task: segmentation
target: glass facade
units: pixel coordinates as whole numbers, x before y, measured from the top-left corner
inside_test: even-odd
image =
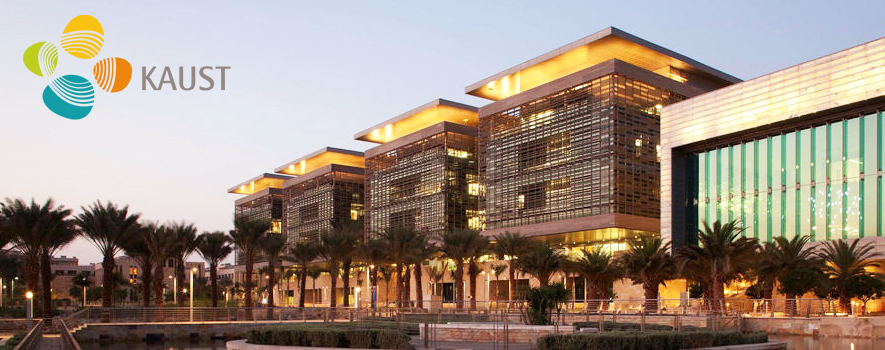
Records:
[[[449,229],[479,228],[480,215],[477,198],[481,190],[477,174],[476,137],[453,132],[443,132],[366,159],[367,229],[370,233],[380,232],[391,226],[406,226],[433,233],[441,233]]]
[[[881,175],[883,162],[883,117],[880,112],[807,128],[692,154],[688,162],[689,179],[695,182],[687,187],[696,190],[689,193],[689,232],[694,232],[706,222],[739,220],[746,229],[744,236],[770,241],[775,237],[791,238],[797,235],[807,235],[814,241],[882,236],[883,192]]]
[[[481,118],[479,125],[480,173],[486,186],[483,198],[487,229],[497,229],[612,213],[658,218],[660,213],[659,186],[660,153],[659,138],[660,129],[659,112],[662,106],[684,99],[681,95],[620,75],[612,74],[563,90],[551,95]]]
[[[293,245],[297,242],[312,242],[319,243],[320,233],[332,229],[332,222],[340,220],[358,220],[363,217],[364,195],[364,177],[360,168],[343,167],[336,170],[333,164],[333,170],[305,181],[287,185],[283,190],[286,210],[284,212],[284,228],[288,245]]]
[[[272,227],[272,232],[277,233],[282,233],[283,199],[282,190],[275,188],[267,188],[267,195],[259,196],[247,201],[240,202],[235,205],[235,218],[244,218],[248,220],[270,220]],[[239,250],[235,250],[235,264],[244,264],[244,258]],[[262,257],[257,257],[256,260],[260,261]]]

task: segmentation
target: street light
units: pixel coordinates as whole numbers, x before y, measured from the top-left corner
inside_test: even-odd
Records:
[[[190,321],[193,322],[193,308],[194,286],[194,274],[196,273],[197,269],[196,267],[193,267],[190,272],[190,285],[189,283],[190,289]]]
[[[177,304],[177,296],[178,292],[177,283],[177,279],[173,278],[172,274],[171,276],[170,274],[168,277],[173,280],[173,303],[176,304]]]
[[[33,294],[31,291],[27,291],[25,297],[26,295],[27,303],[26,318],[30,320],[33,316]]]

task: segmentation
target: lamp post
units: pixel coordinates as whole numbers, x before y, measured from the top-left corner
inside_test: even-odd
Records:
[[[177,283],[177,279],[173,278],[172,274],[167,277],[173,281],[173,303],[177,305],[177,296],[178,292]]]
[[[0,278],[0,307],[4,306],[3,305],[3,297],[5,293],[4,292],[3,280],[4,279]]]
[[[85,309],[86,303],[86,286],[83,286],[83,306]]]
[[[193,322],[193,308],[194,286],[194,275],[196,271],[196,267],[193,267],[190,272],[190,306],[189,304],[190,310],[190,321]]]
[[[27,301],[26,318],[30,320],[33,316],[33,294],[30,290],[25,294]]]
[[[15,281],[18,280],[18,277],[14,277],[12,280],[11,287],[11,294],[10,294],[13,299],[14,301],[14,299]]]

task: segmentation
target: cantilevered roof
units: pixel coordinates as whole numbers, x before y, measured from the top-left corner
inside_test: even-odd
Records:
[[[700,77],[716,85],[730,85],[741,80],[682,55],[632,35],[614,27],[610,27],[508,69],[471,85],[465,88],[465,93],[493,100],[500,100],[609,60],[617,59],[681,82],[691,78],[684,77],[684,73]]]
[[[287,163],[273,170],[278,173],[290,175],[303,175],[317,169],[332,164],[336,164],[364,168],[365,164],[363,152],[354,151],[330,147],[324,147],[324,148]]]
[[[284,181],[291,178],[291,176],[269,173],[265,173],[256,177],[239,184],[227,190],[229,193],[249,195],[258,192],[267,188],[282,188]]]
[[[444,121],[475,127],[478,120],[476,107],[442,99],[437,99],[428,103],[355,134],[354,139],[383,144]]]

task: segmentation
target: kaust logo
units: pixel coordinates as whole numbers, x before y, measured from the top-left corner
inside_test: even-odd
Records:
[[[79,75],[64,75],[51,81],[44,90],[42,98],[44,103],[49,110],[62,117],[75,120],[84,118],[91,112],[95,99],[95,92],[91,81]],[[104,44],[104,31],[99,21],[90,15],[80,15],[71,20],[64,29],[59,43],[63,50],[77,58],[86,60],[94,58],[99,54]],[[117,57],[109,57],[96,62],[93,68],[95,83],[103,90],[110,93],[122,91],[127,87],[132,77],[132,66],[127,60]],[[41,77],[49,77],[55,72],[58,62],[58,49],[52,42],[44,41],[35,44],[26,49],[23,56],[24,63],[28,70]],[[148,85],[154,90],[161,90],[165,84],[169,84],[173,90],[177,90],[172,68],[166,66],[163,70],[159,82],[156,86],[151,76],[157,67],[142,67],[142,90],[147,90]],[[181,90],[193,90],[196,80],[197,67],[191,67],[189,87],[185,82],[186,75],[184,67],[179,67],[178,84]],[[198,86],[201,91],[212,90],[215,86],[215,80],[206,73],[214,68],[210,66],[204,66],[199,69],[199,76],[204,79],[208,86]],[[219,85],[221,90],[225,90],[225,72],[231,66],[214,66],[220,72]]]
[[[79,75],[64,75],[51,81],[43,92],[43,102],[49,110],[60,116],[70,119],[81,119],[87,116],[92,109],[95,97],[94,88],[89,80]],[[81,59],[92,59],[98,55],[104,45],[104,32],[100,23],[96,18],[88,15],[80,15],[71,20],[64,29],[60,41],[61,48],[74,57]],[[131,80],[132,68],[129,62],[121,58],[111,57],[98,61],[92,69],[96,82],[102,90],[113,93],[124,90]],[[53,43],[45,41],[34,44],[26,49],[23,58],[26,67],[37,76],[48,77],[56,71],[58,60],[58,50]]]

